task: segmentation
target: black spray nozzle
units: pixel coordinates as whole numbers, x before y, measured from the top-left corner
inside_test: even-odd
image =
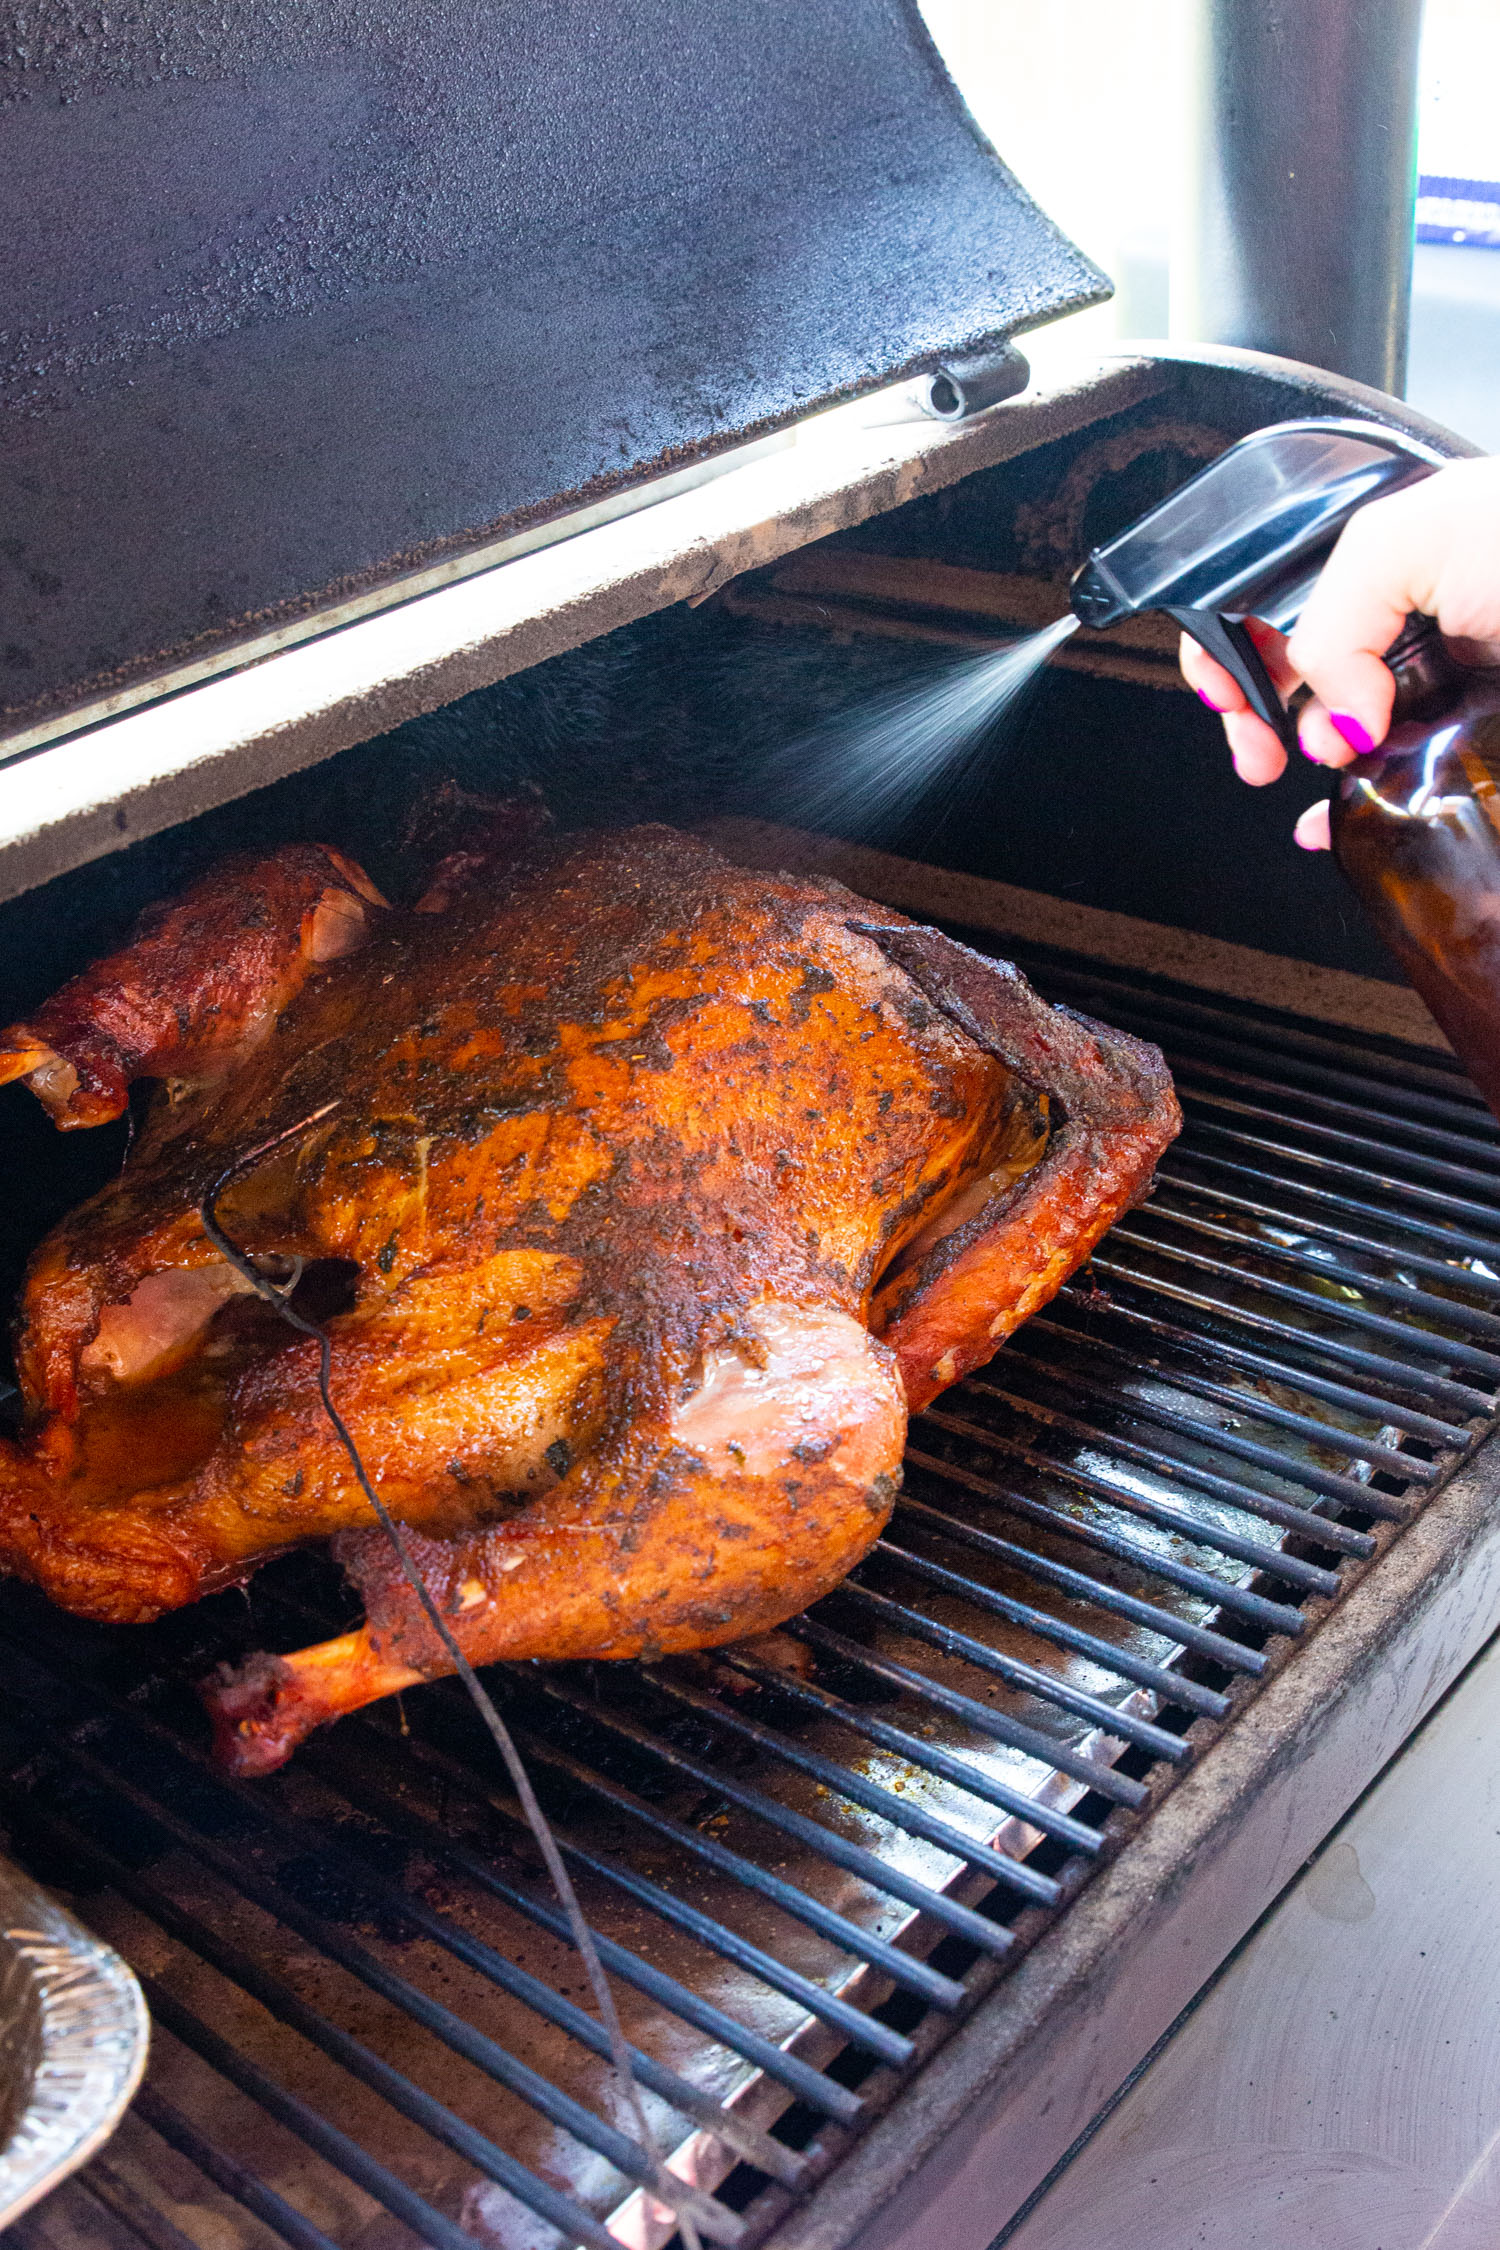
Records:
[[[1327,418],[1272,424],[1238,442],[1116,538],[1092,552],[1073,580],[1072,607],[1082,623],[1099,628],[1151,609],[1169,614],[1239,681],[1253,709],[1289,741],[1292,726],[1244,620],[1257,617],[1285,632],[1294,624],[1338,534],[1357,508],[1429,475],[1443,457],[1418,441],[1375,422]]]

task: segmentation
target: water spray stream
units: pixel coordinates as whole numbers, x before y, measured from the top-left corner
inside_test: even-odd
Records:
[[[914,684],[907,684],[831,718],[774,755],[767,776],[776,785],[778,816],[800,826],[846,833],[854,820],[863,832],[891,826],[938,780],[955,782],[1000,721],[1015,711],[1052,654],[1080,623],[1069,613],[1021,641],[967,657]]]

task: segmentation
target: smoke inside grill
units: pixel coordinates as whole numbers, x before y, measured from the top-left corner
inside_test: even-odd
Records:
[[[1057,957],[1024,962],[1041,988],[1165,1046],[1189,1119],[1150,1204],[1116,1228],[1085,1272],[990,1365],[913,1424],[904,1498],[886,1538],[846,1587],[759,1651],[645,1666],[518,1667],[488,1674],[546,1801],[618,1994],[658,2136],[712,2199],[704,2237],[755,2244],[1029,1946],[1493,1425],[1500,1382],[1500,1132],[1447,1062]],[[346,1622],[325,1566],[295,1557],[229,1595],[135,1634],[77,1625],[12,1587],[0,1599],[7,1709],[0,1719],[0,1802],[15,1854],[62,1888],[145,1975],[158,2031],[150,2086],[110,2154],[18,2234],[266,2244],[666,2243],[674,2222],[641,2189],[647,2177],[546,1878],[452,1683],[343,1723],[270,1783],[236,1784],[209,1768],[186,1680],[251,1644],[293,1645]]]

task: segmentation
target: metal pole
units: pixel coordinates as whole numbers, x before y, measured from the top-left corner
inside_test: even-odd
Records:
[[[1404,389],[1415,195],[1416,97],[1421,0],[1193,0],[1193,53],[1190,65],[1191,140],[1182,237],[1174,263],[1172,329],[1185,338],[1254,347],[1326,368],[1399,395]]]

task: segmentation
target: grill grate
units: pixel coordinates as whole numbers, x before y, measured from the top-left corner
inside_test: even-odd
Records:
[[[1492,1425],[1500,1386],[1500,1130],[1446,1060],[1058,957],[1028,964],[1041,988],[1164,1046],[1188,1117],[1153,1196],[998,1360],[914,1422],[905,1490],[886,1538],[839,1593],[755,1648],[657,1666],[521,1668],[493,1676],[614,1977],[639,2081],[703,2239],[756,2244],[1055,1916]],[[327,1566],[298,1557],[265,1570],[253,1587],[130,1635],[75,1624],[13,1587],[0,1600],[9,1708],[0,1723],[1,1804],[15,1854],[62,1888],[143,1973],[158,2031],[151,2083],[108,2158],[21,2228],[117,2241],[330,2244],[667,2244],[677,2219],[655,2199],[554,1901],[490,1749],[448,1685],[342,1723],[270,1783],[239,1784],[210,1768],[186,1680],[251,1644],[294,1645],[345,1622]]]

